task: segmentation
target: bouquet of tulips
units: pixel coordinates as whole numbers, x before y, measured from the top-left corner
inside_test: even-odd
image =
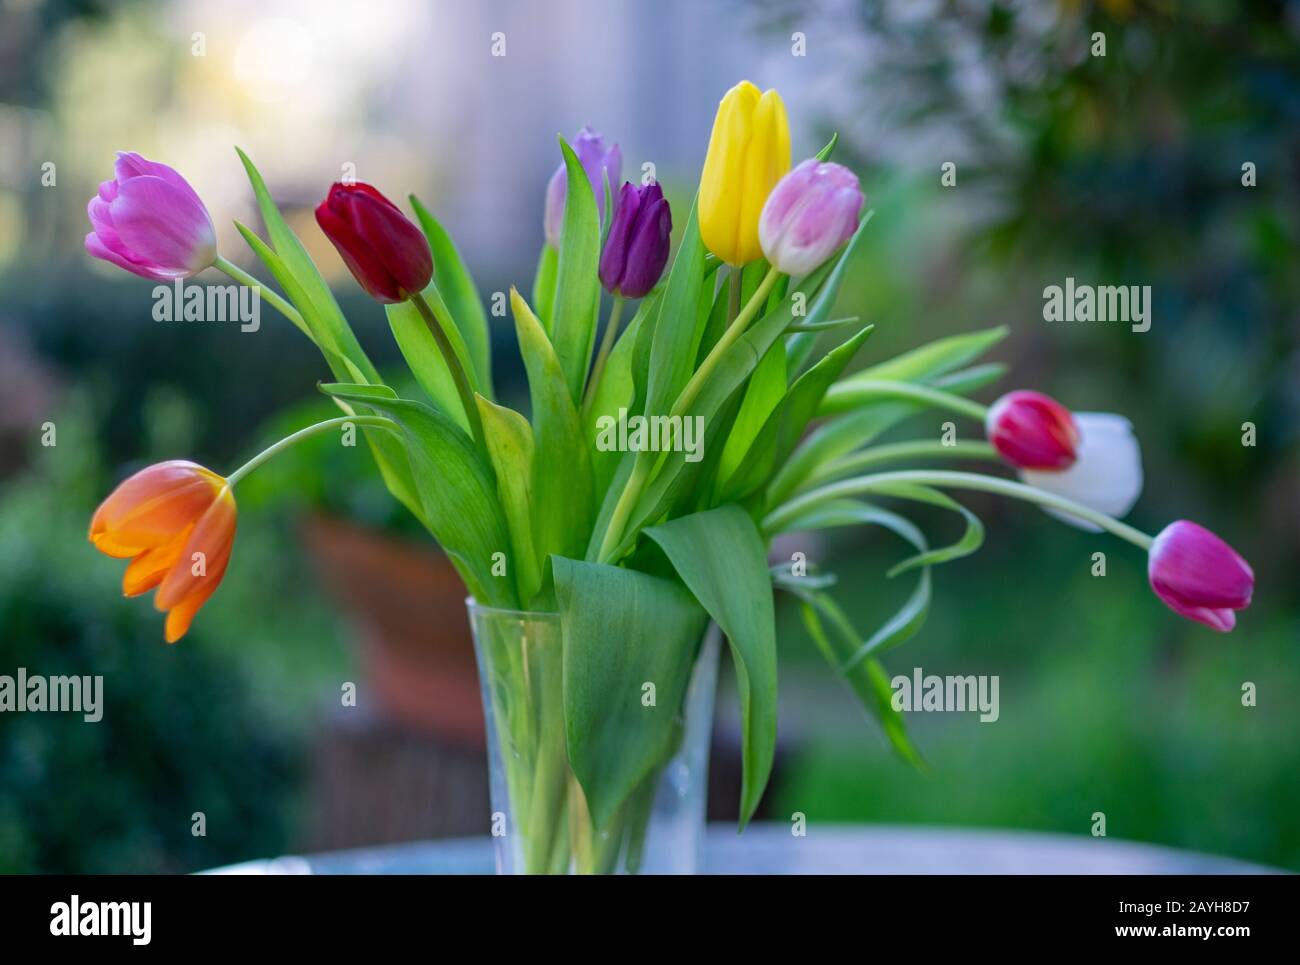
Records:
[[[226,477],[184,460],[153,465],[122,482],[94,514],[89,536],[98,550],[130,560],[123,583],[128,596],[155,590],[169,643],[179,639],[220,582],[232,555],[238,481],[281,449],[312,433],[361,426],[388,489],[439,541],[479,607],[555,616],[557,636],[543,663],[480,640],[494,739],[508,749],[505,778],[527,871],[634,869],[654,784],[681,742],[681,707],[707,625],[725,634],[737,678],[743,740],[742,827],[759,802],[773,762],[778,697],[773,588],[792,593],[828,662],[873,713],[900,754],[915,759],[880,658],[917,632],[931,604],[930,568],[975,552],[984,537],[981,522],[949,493],[976,489],[1036,504],[1069,524],[1107,531],[1148,553],[1150,586],[1177,613],[1226,632],[1251,599],[1253,571],[1229,545],[1193,522],[1176,521],[1153,538],[1121,522],[1142,486],[1139,452],[1128,422],[1118,415],[1075,413],[1037,391],[1013,391],[987,406],[970,397],[1003,374],[1000,366],[977,361],[1006,334],[999,328],[947,338],[850,372],[873,328],[831,311],[870,217],[856,175],[830,160],[835,142],[793,167],[786,110],[778,94],[743,81],[720,101],[698,189],[669,266],[673,214],[658,184],[620,183],[620,149],[587,129],[567,144],[546,193],[542,252],[529,298],[512,288],[509,303],[531,393],[528,417],[494,400],[485,307],[452,239],[430,211],[412,196],[413,220],[369,184],[336,183],[316,211],[317,221],[361,286],[378,301],[422,396],[403,399],[383,381],[250,159],[240,153],[264,220],[265,238],[240,223],[237,229],[283,293],[282,297],[217,253],[209,212],[184,179],[170,167],[127,153],[90,203],[87,251],[144,277],[170,282],[215,267],[260,293],[320,350],[333,378],[321,387],[341,413],[275,444]],[[832,598],[833,578],[815,567],[768,562],[772,540],[783,533],[862,524],[890,530],[913,550],[888,575],[913,573],[916,586],[901,608],[871,633],[859,632]],[[877,442],[880,436],[922,410],[940,410],[969,421],[984,437]],[[950,510],[965,520],[963,537],[935,547],[905,513],[914,503]],[[1009,465],[1020,478],[925,466],[954,459]]]

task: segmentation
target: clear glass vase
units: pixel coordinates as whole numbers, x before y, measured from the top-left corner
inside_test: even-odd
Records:
[[[498,874],[622,873],[691,874],[702,871],[708,762],[721,635],[711,623],[699,647],[682,707],[677,710],[682,737],[676,751],[626,803],[604,829],[594,828],[580,787],[569,766],[565,740],[562,688],[562,633],[559,615],[487,608],[467,600],[476,651],[487,732],[492,823]]]

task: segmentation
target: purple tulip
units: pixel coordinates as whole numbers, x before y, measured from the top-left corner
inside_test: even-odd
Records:
[[[849,170],[841,165],[808,159],[793,169],[778,182],[766,202],[759,220],[760,246],[769,263],[788,275],[805,275],[824,263],[857,229],[864,198],[857,177]]]
[[[607,145],[602,135],[584,126],[571,145],[587,176],[595,196],[600,219],[604,218],[604,176],[602,172],[607,172],[611,186],[620,182],[622,158],[618,144]],[[564,209],[567,191],[567,177],[565,165],[561,161],[548,184],[545,200],[544,229],[547,243],[558,250],[561,242]]]
[[[1180,520],[1169,525],[1156,536],[1149,550],[1148,576],[1152,588],[1159,598],[1177,613],[1222,632],[1230,631],[1236,625],[1235,611],[1249,606],[1253,594],[1254,574],[1248,563],[1217,535],[1190,521]]]
[[[207,209],[187,181],[170,166],[148,160],[134,152],[118,152],[114,179],[102,182],[87,208],[93,231],[84,238],[88,253],[144,277],[157,280],[170,280],[192,276],[212,265],[217,256],[215,230]]]
[[[630,298],[640,298],[649,292],[659,280],[668,258],[672,222],[670,208],[658,183],[637,187],[626,181],[621,188],[607,240],[599,264],[599,278],[608,292]]]

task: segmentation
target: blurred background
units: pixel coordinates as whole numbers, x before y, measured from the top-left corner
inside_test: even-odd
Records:
[[[861,358],[875,361],[939,336],[1007,323],[1013,334],[994,354],[1012,367],[1005,384],[1043,389],[1077,409],[1124,412],[1142,440],[1147,489],[1130,518],[1148,532],[1187,516],[1219,532],[1256,566],[1256,602],[1229,637],[1174,617],[1146,589],[1144,559],[1121,543],[1068,529],[1023,506],[970,498],[991,531],[980,555],[939,569],[928,626],[887,661],[892,673],[999,674],[1001,718],[919,713],[908,720],[931,769],[922,774],[896,758],[818,658],[793,610],[781,612],[781,746],[764,814],[778,820],[921,823],[1090,833],[1094,811],[1107,814],[1107,834],[1300,868],[1300,164],[1300,2],[725,2],[454,2],[303,0],[0,0],[0,674],[104,674],[106,713],[96,725],[69,714],[0,714],[0,872],[186,871],[256,856],[486,831],[489,812],[473,659],[455,577],[383,489],[364,448],[302,445],[241,485],[237,563],[182,645],[166,647],[152,607],[120,598],[121,565],[94,552],[84,537],[91,510],[119,479],[154,460],[184,456],[226,472],[273,438],[331,411],[313,386],[328,375],[315,349],[269,309],[260,330],[153,322],[151,284],[84,255],[85,205],[121,148],[173,165],[192,182],[217,221],[223,254],[254,270],[232,222],[260,223],[233,145],[246,149],[327,276],[373,360],[400,367],[379,307],[361,295],[314,224],[310,209],[348,168],[396,198],[415,191],[455,235],[484,294],[530,284],[541,233],[543,187],[559,159],[555,138],[589,124],[622,144],[628,178],[650,163],[680,213],[689,205],[718,97],[742,76],[783,92],[799,158],[840,132],[837,158],[860,172],[876,217],[839,308],[877,324]],[[878,625],[910,590],[883,578],[900,547],[874,532],[841,534],[822,551],[860,628]],[[1049,325],[1042,320],[1042,289],[1065,279],[1153,286],[1153,327],[1140,336],[1119,325]],[[733,819],[738,747],[734,703],[725,693],[719,709],[712,816]],[[498,394],[517,401],[525,394],[509,323],[493,331]],[[1107,552],[1108,576],[1090,576],[1092,552]],[[1258,706],[1242,707],[1243,683],[1257,685]],[[943,163],[956,164],[956,186],[940,185]],[[924,522],[939,537],[953,524],[939,515]],[[357,707],[341,706],[345,684],[357,685]],[[57,445],[41,446],[44,423],[57,426]],[[1242,423],[1257,426],[1256,445],[1242,446]]]

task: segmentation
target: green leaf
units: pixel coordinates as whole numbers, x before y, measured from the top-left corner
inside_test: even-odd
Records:
[[[449,416],[469,435],[470,425],[453,378],[443,354],[422,315],[412,302],[406,302],[384,305],[394,338],[408,366],[421,388],[441,411]],[[443,325],[443,332],[469,378],[472,386],[477,391],[476,378],[468,350],[456,325]],[[435,284],[431,282],[423,293],[439,321],[450,318],[450,314]]]
[[[563,631],[563,682],[565,729],[570,765],[582,788],[595,826],[601,829],[644,779],[665,763],[675,746],[676,718],[681,711],[694,660],[708,619],[691,594],[674,582],[624,568],[554,557],[551,562]],[[655,704],[648,707],[641,702],[645,683],[655,684]]]
[[[798,378],[769,417],[734,475],[725,485],[724,492],[728,498],[742,498],[757,490],[770,479],[775,467],[782,464],[799,440],[827,390],[839,377],[873,330],[873,326],[867,326],[850,339],[830,352],[812,368]]]
[[[584,437],[580,416],[569,391],[559,361],[536,316],[515,289],[510,290],[517,335],[529,382],[535,445],[532,474],[534,547],[542,570],[548,555],[555,554],[577,558],[582,555],[594,512],[594,487],[588,446]]]
[[[518,607],[518,601],[511,581],[492,575],[492,554],[506,550],[509,545],[491,470],[465,433],[446,415],[422,403],[390,397],[392,391],[384,386],[331,385],[319,386],[326,395],[364,405],[391,417],[402,429],[407,454],[423,510],[421,518],[461,574],[474,598],[491,606]]]
[[[513,570],[521,606],[527,607],[540,588],[541,576],[532,535],[532,469],[535,459],[532,431],[528,422],[522,415],[507,407],[496,405],[479,394],[476,399],[480,411],[488,454],[494,470],[498,494],[511,540]]]
[[[784,346],[779,339],[771,345],[754,370],[745,388],[743,400],[733,426],[727,437],[719,470],[722,478],[727,479],[737,470],[767,421],[785,397],[787,389],[786,354]]]
[[[543,243],[534,277],[532,292],[532,303],[548,337],[551,333],[558,267],[558,253],[552,246]]]
[[[790,459],[781,466],[768,489],[768,506],[777,505],[801,487],[821,466],[862,446],[923,408],[919,403],[883,399],[864,408],[842,414],[824,423],[794,451]],[[922,348],[934,351],[917,350],[863,371],[872,378],[914,381],[956,394],[967,394],[995,381],[1004,371],[1000,365],[981,365],[955,372],[951,370],[974,357],[999,338],[1001,329],[959,337],[956,344],[949,338]],[[841,381],[847,383],[858,377],[856,373]],[[949,343],[946,348],[937,348],[943,343]]]
[[[869,656],[884,652],[903,643],[918,632],[927,618],[932,591],[929,567],[921,563],[922,569],[916,587],[901,607],[864,642],[842,655],[836,667],[842,674],[848,675],[859,662]],[[823,505],[802,516],[792,528],[801,531],[855,525],[877,525],[889,529],[916,547],[920,554],[912,559],[921,559],[930,551],[924,534],[906,517],[857,500],[846,499]],[[798,594],[803,592],[797,580],[782,580],[780,586]],[[888,575],[893,575],[900,570],[896,566]]]
[[[289,296],[310,326],[318,344],[345,357],[364,377],[357,381],[372,383],[381,382],[376,370],[362,350],[327,284],[299,239],[285,221],[256,167],[241,149],[236,148],[253,188],[273,249],[285,268],[294,278],[302,300]],[[246,239],[251,233],[241,229]]]
[[[635,397],[635,383],[632,369],[635,346],[642,326],[657,306],[657,296],[652,294],[642,301],[628,326],[620,335],[606,361],[604,370],[585,420],[586,438],[594,440],[598,438],[598,428],[603,418],[617,419],[619,410],[624,409],[631,413]],[[597,447],[591,453],[597,498],[602,498],[608,487],[622,453],[616,450]]]
[[[876,381],[880,380],[903,381],[928,380],[955,370],[979,357],[1006,337],[1009,332],[1007,325],[940,339],[855,373],[847,381],[859,380]]]
[[[878,660],[867,659],[841,675],[863,705],[879,722],[890,744],[902,758],[919,769],[925,770],[925,762],[911,741],[901,712],[894,708],[888,674]],[[847,641],[856,640],[856,634],[844,615],[825,594],[818,594],[813,601],[805,602],[801,610],[805,626],[828,662],[834,667],[838,659],[835,645],[823,626],[819,613],[827,615],[835,632],[835,638]]]
[[[411,194],[410,203],[430,244],[438,288],[446,302],[450,317],[459,331],[472,363],[465,368],[472,373],[477,391],[489,399],[493,398],[490,353],[490,333],[486,314],[475,283],[450,235],[415,196]]]
[[[697,321],[701,290],[705,277],[705,250],[698,227],[697,202],[693,201],[680,243],[670,271],[652,334],[644,415],[666,414],[691,375],[698,346],[703,332]]]
[[[580,405],[594,342],[599,304],[598,262],[600,253],[600,232],[599,215],[593,190],[581,163],[566,141],[561,137],[560,142],[567,174],[567,186],[561,245],[558,261],[554,315],[549,334],[572,400]]]
[[[743,766],[740,824],[742,829],[755,811],[770,776],[776,738],[777,686],[777,661],[772,591],[763,540],[749,515],[733,504],[675,519],[646,531],[665,553],[683,582],[728,637],[736,671],[742,718]]]

